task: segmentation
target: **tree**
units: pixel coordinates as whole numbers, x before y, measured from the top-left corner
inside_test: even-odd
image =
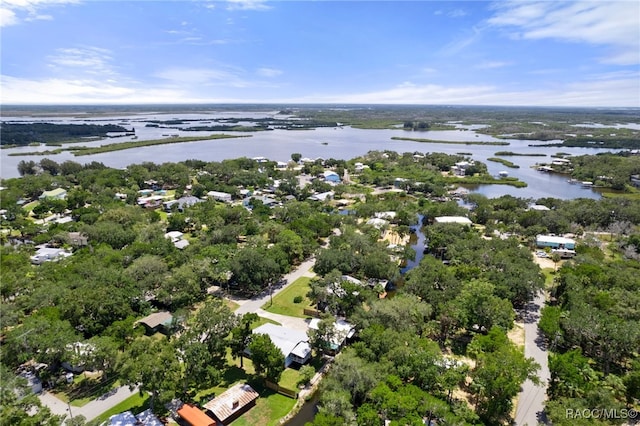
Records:
[[[336,348],[332,347],[337,337],[337,333],[334,324],[335,320],[331,315],[319,321],[317,329],[309,329],[307,333],[309,337],[309,342],[312,348],[322,354],[327,353]]]
[[[264,376],[266,380],[276,383],[278,382],[284,369],[285,358],[280,350],[271,340],[267,334],[258,334],[253,336],[249,345],[249,350],[255,369],[257,373]]]
[[[172,345],[165,339],[140,338],[134,341],[121,358],[121,364],[119,369],[123,382],[132,389],[138,386],[141,392],[151,392],[150,408],[153,410],[156,401],[167,402],[174,398],[182,375],[182,367]]]
[[[243,368],[243,364],[244,352],[251,342],[252,332],[252,324],[259,319],[258,315],[254,313],[245,313],[240,320],[240,324],[232,330],[232,335],[231,346],[233,357],[240,357],[240,367]]]
[[[292,153],[291,156],[292,162],[293,160],[296,164],[297,163],[301,160],[302,156],[300,153]]]
[[[54,176],[58,175],[60,171],[60,167],[58,163],[48,158],[45,158],[40,161],[40,167],[42,170],[47,172],[53,176]]]
[[[32,426],[57,426],[61,424],[63,417],[53,415],[48,407],[43,406],[37,396],[34,394],[24,378],[17,377],[8,370],[5,365],[0,364],[0,416],[3,424],[11,425]]]
[[[470,346],[477,349],[470,354],[476,359],[476,365],[471,374],[473,380],[469,387],[476,398],[476,404],[479,415],[487,422],[492,424],[504,421],[511,411],[513,398],[519,393],[521,384],[528,378],[537,384],[539,380],[535,373],[540,367],[532,358],[525,358],[524,353],[508,341],[505,331],[496,327],[491,330],[487,336],[477,335],[472,341]]]
[[[270,283],[274,283],[280,274],[280,270],[276,262],[267,255],[264,250],[253,248],[245,248],[239,250],[231,261],[230,268],[233,275],[233,279],[238,285],[240,290],[251,293],[255,293],[267,287]]]

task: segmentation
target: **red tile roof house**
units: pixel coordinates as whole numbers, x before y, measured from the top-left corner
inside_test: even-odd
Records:
[[[214,418],[224,425],[227,425],[254,406],[259,395],[249,384],[238,383],[207,403],[202,406],[212,414]]]
[[[215,420],[210,417],[204,412],[197,407],[193,405],[185,403],[181,408],[177,410],[177,414],[187,423],[192,426],[216,426],[217,424]]]

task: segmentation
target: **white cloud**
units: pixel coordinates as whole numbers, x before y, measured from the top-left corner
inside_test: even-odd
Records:
[[[51,15],[38,13],[38,11],[52,6],[67,4],[76,4],[80,0],[2,0],[0,7],[0,27],[15,25],[23,21],[46,20],[54,19]]]
[[[488,20],[489,24],[498,27],[516,27],[514,36],[529,39],[541,39],[550,38],[572,42],[582,42],[597,45],[608,46],[610,50],[606,57],[601,58],[602,62],[621,65],[630,65],[640,63],[640,3],[636,1],[564,2],[538,1],[534,2],[509,1],[499,3],[494,6],[496,14]]]
[[[99,75],[105,77],[114,75],[116,72],[111,64],[113,59],[111,51],[96,47],[82,46],[84,47],[64,48],[56,50],[56,53],[48,58],[48,66],[55,72],[61,75],[83,76],[84,75]]]
[[[146,87],[134,86],[120,83],[116,80],[68,79],[49,78],[40,80],[28,80],[2,75],[0,79],[2,90],[2,102],[8,104],[80,104],[103,103],[161,103],[184,99],[184,95],[182,91],[159,87],[150,90]]]
[[[477,65],[476,68],[481,69],[492,69],[501,68],[512,65],[512,63],[510,62],[494,61],[486,61]]]
[[[227,0],[227,10],[267,10],[272,8],[266,4],[266,0]]]
[[[282,75],[283,72],[281,70],[272,68],[259,68],[256,72],[259,76],[266,77],[270,78],[275,77]]]
[[[11,10],[7,8],[3,7],[0,6],[0,27],[3,27],[17,24],[18,23],[18,19],[14,11]]]

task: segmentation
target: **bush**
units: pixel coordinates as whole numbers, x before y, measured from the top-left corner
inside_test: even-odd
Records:
[[[293,302],[297,304],[301,303],[303,301],[303,297],[299,295],[294,297]]]

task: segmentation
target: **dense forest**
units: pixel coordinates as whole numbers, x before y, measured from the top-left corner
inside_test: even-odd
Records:
[[[514,337],[528,301],[541,289],[549,294],[540,325],[550,348],[549,417],[559,424],[577,424],[565,418],[565,408],[637,408],[640,395],[640,311],[638,307],[640,255],[640,201],[632,197],[562,200],[548,198],[529,200],[507,196],[491,199],[472,193],[457,201],[449,195],[449,169],[464,155],[371,152],[359,158],[299,164],[300,154],[293,154],[289,168],[280,171],[273,163],[242,158],[218,162],[142,163],[119,170],[96,163],[42,161],[32,164],[22,178],[3,180],[0,202],[3,245],[1,249],[2,375],[2,415],[18,424],[58,424],[59,420],[40,407],[37,420],[28,407],[39,407],[38,400],[13,398],[14,372],[29,361],[47,364],[40,377],[53,389],[58,388],[62,362],[71,360],[101,372],[100,383],[140,384],[155,412],[166,412],[163,403],[177,396],[189,401],[210,387],[222,384],[231,368],[228,352],[238,359],[250,344],[256,378],[275,380],[283,373],[270,341],[247,334],[256,317],[236,317],[224,298],[209,295],[211,287],[241,298],[263,293],[304,260],[314,256],[316,277],[310,284],[309,299],[322,314],[321,329],[309,334],[316,354],[325,355],[330,332],[324,325],[342,317],[356,325],[357,335],[335,359],[321,385],[317,425],[378,425],[388,419],[393,425],[418,424],[434,419],[438,424],[507,424],[513,417],[514,401],[525,378],[536,380],[537,366]],[[553,259],[554,268],[542,270],[534,262],[535,236],[546,233],[575,235],[579,242],[573,260]],[[156,310],[168,310],[181,320],[172,325],[181,332],[170,338],[146,339],[135,321]],[[387,231],[408,238],[419,228],[428,242],[420,264],[403,275],[399,266],[417,254],[408,246],[393,246],[381,238]],[[170,200],[190,195],[202,200],[178,211],[139,206],[140,191],[147,190]],[[39,243],[65,249],[74,255],[35,266],[29,260]],[[317,177],[324,171],[349,172],[350,181],[332,185]],[[437,216],[467,216],[474,225],[433,223]],[[168,231],[181,231],[190,244],[181,249],[164,236]],[[597,156],[580,161],[594,170],[610,167],[606,157]],[[39,199],[42,192],[60,188],[67,191],[64,199]],[[382,229],[367,222],[377,214],[392,212]],[[231,194],[231,204],[208,198],[208,190]],[[78,341],[95,349],[87,353],[73,351]],[[309,197],[330,191],[335,195],[323,202]],[[71,239],[70,232],[86,236],[86,246]],[[345,275],[372,285],[359,286]],[[530,209],[532,204],[546,206],[548,210]],[[487,165],[476,163],[479,174]],[[356,172],[356,163],[368,166]]]
[[[92,124],[74,124],[34,123],[13,123],[3,122],[0,125],[0,145],[12,145],[23,146],[35,143],[47,143],[76,142],[89,137],[106,137],[109,132],[130,132],[130,130],[118,125],[106,124],[102,125]]]

